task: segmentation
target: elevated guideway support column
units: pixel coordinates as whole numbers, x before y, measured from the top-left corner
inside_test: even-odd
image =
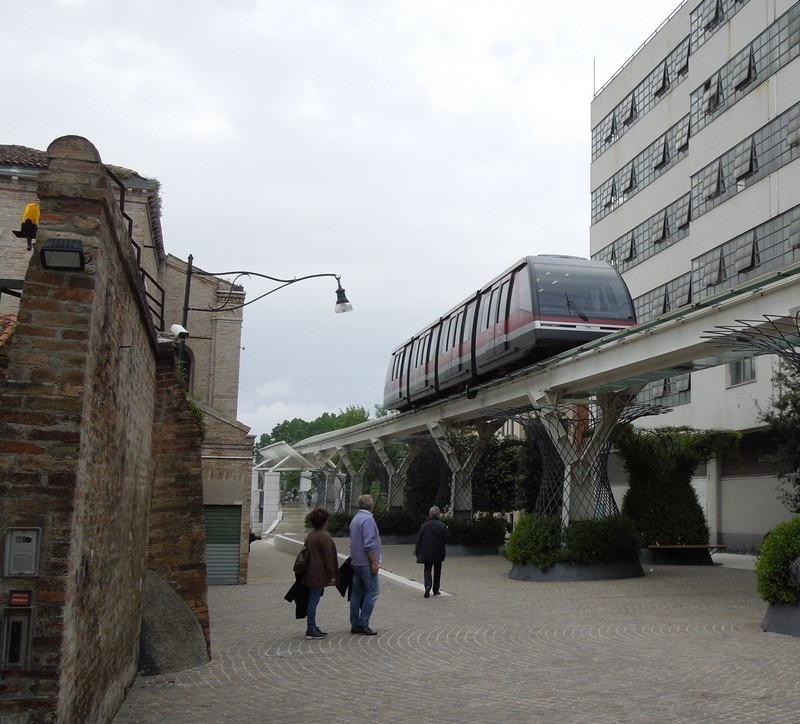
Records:
[[[557,515],[565,525],[574,520],[601,518],[618,514],[619,510],[611,492],[607,471],[607,459],[611,435],[620,421],[627,422],[644,413],[644,408],[637,408],[636,414],[631,415],[637,389],[598,394],[594,399],[559,401],[557,394],[546,393],[530,398],[535,408],[528,422],[523,424],[539,441],[543,459],[543,476],[535,513],[542,515]]]
[[[428,423],[427,427],[450,469],[452,474],[451,499],[450,505],[452,517],[456,519],[470,519],[472,515],[472,475],[476,466],[487,447],[490,440],[506,421],[501,419],[475,423],[475,427],[479,437],[476,444],[463,462],[459,460],[447,437],[447,428],[442,422]]]
[[[370,442],[378,458],[383,465],[389,477],[389,481],[387,498],[389,510],[402,510],[405,506],[405,480],[408,469],[418,453],[416,446],[406,446],[407,453],[397,469],[394,465],[385,448],[383,440],[377,437],[372,437]]]
[[[347,472],[350,476],[350,484],[348,505],[346,509],[349,513],[357,508],[357,501],[362,492],[363,486],[363,478],[368,468],[366,464],[362,465],[359,471],[355,469],[350,457],[349,451],[346,447],[338,446],[336,449],[340,459],[340,464],[344,466]]]

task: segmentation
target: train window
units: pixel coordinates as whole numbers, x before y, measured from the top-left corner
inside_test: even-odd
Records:
[[[454,326],[454,332],[453,345],[454,347],[460,344],[461,340],[463,339],[464,317],[465,316],[463,311],[458,313],[456,318],[456,322]]]
[[[481,330],[488,329],[491,323],[491,312],[494,307],[496,290],[494,288],[488,296],[488,300],[486,294],[482,295],[482,301],[484,301],[484,307],[481,316]]]
[[[395,355],[393,368],[392,379],[394,380],[398,379],[402,376],[403,364],[405,357],[405,348],[401,351]]]
[[[471,341],[473,336],[475,320],[475,302],[471,302],[466,309],[465,321],[462,331],[461,341]]]
[[[590,317],[607,317],[627,320],[631,315],[631,307],[626,288],[615,271],[607,268],[577,268],[549,266],[545,268],[536,268],[537,294],[540,314],[547,315],[573,316],[576,308]],[[571,305],[567,305],[568,299]]]
[[[503,282],[501,286],[496,320],[499,322],[506,319],[508,315],[508,304],[511,281],[510,279]]]

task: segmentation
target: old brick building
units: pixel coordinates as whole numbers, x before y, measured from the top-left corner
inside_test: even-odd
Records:
[[[157,184],[124,169],[104,167],[95,148],[83,138],[56,139],[46,153],[16,146],[0,146],[0,341],[0,541],[5,565],[0,583],[0,719],[11,722],[102,721],[113,716],[136,672],[144,575],[149,568],[181,596],[196,618],[209,649],[210,633],[206,601],[206,518],[224,509],[223,543],[209,533],[210,553],[220,544],[228,561],[228,582],[245,582],[252,436],[235,418],[241,310],[193,313],[187,353],[191,363],[190,403],[175,369],[175,341],[158,331],[182,319],[186,264],[165,254],[161,237]],[[85,270],[45,269],[37,252],[54,237],[81,241],[84,250]],[[190,306],[204,309],[229,295],[230,283],[199,274],[193,279]],[[34,250],[12,234],[27,203],[39,200],[42,209]]]

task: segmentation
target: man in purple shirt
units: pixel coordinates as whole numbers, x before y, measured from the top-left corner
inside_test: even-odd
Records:
[[[359,509],[352,519],[350,526],[350,549],[352,576],[350,611],[351,634],[375,635],[376,631],[372,630],[369,625],[372,612],[379,593],[379,571],[381,559],[381,542],[378,528],[372,513],[374,503],[371,495],[363,494],[358,499],[357,504]]]

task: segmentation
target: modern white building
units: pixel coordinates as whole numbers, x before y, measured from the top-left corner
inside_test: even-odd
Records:
[[[591,105],[591,257],[616,264],[632,292],[639,322],[800,262],[800,2],[777,0],[685,0],[598,93]],[[777,499],[778,481],[765,457],[771,447],[758,411],[769,406],[775,357],[763,356],[654,383],[642,391],[642,398],[672,407],[670,414],[642,419],[642,426],[689,425],[697,429],[728,428],[744,432],[741,459],[712,461],[695,482],[715,541],[735,550],[754,550],[770,527],[792,515]],[[785,314],[787,310],[763,308],[763,314]]]

